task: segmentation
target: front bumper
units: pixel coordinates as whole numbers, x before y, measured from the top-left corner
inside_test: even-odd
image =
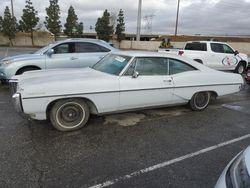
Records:
[[[22,104],[21,95],[20,93],[16,93],[12,95],[12,101],[14,105],[15,110],[19,113],[23,113],[23,108]]]

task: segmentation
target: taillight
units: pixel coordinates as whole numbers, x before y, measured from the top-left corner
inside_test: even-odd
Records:
[[[178,53],[179,56],[180,54],[180,56],[184,54],[184,51],[180,50]]]

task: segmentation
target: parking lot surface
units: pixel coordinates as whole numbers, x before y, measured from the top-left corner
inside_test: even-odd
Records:
[[[184,106],[147,110],[111,115],[91,117],[88,126],[78,131],[66,133],[56,131],[47,121],[38,121],[23,119],[15,112],[12,105],[8,87],[0,84],[0,170],[0,187],[108,187],[213,187],[225,166],[236,154],[249,145],[250,141],[250,89],[247,85],[245,90],[239,93],[219,98],[211,103],[205,111],[195,113]]]

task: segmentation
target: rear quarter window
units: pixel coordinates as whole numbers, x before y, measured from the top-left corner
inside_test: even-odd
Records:
[[[185,47],[185,50],[189,50],[202,51],[207,51],[207,47],[206,43],[201,43],[196,42],[192,43],[187,43]]]

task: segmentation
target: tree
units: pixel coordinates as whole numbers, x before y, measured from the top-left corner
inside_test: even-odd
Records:
[[[8,36],[8,37],[10,41],[10,45],[13,46],[12,39],[14,38],[17,31],[17,27],[16,18],[11,16],[10,10],[8,6],[7,5],[4,12],[4,16],[2,22],[2,31],[4,34],[4,35]]]
[[[61,27],[60,14],[60,8],[58,4],[58,0],[49,0],[50,4],[48,8],[46,8],[47,17],[46,15],[45,20],[45,22],[44,23],[47,29],[56,36],[60,33],[61,29],[62,25]]]
[[[125,29],[124,14],[123,10],[121,8],[118,15],[118,16],[116,28],[116,30],[115,34],[117,35],[117,39],[119,42],[125,38],[125,33],[124,35]]]
[[[2,16],[0,16],[0,32],[2,32],[2,28],[3,20]]]
[[[34,46],[33,33],[34,29],[38,23],[39,21],[39,17],[37,17],[38,12],[35,10],[32,4],[31,0],[26,0],[26,4],[24,9],[23,10],[23,15],[21,16],[21,20],[19,22],[19,27],[21,31],[29,32],[31,33],[32,45],[33,46]]]
[[[96,27],[95,29],[97,33],[98,38],[106,41],[109,41],[110,37],[110,34],[111,36],[113,32],[113,28],[114,27],[110,26],[110,15],[107,10],[105,10],[102,17],[98,19],[96,23]]]
[[[71,5],[70,8],[68,10],[68,15],[66,19],[66,23],[64,25],[65,29],[64,32],[67,36],[74,37],[78,37],[82,34],[83,30],[83,24],[82,22],[78,23],[78,18],[73,7]]]

